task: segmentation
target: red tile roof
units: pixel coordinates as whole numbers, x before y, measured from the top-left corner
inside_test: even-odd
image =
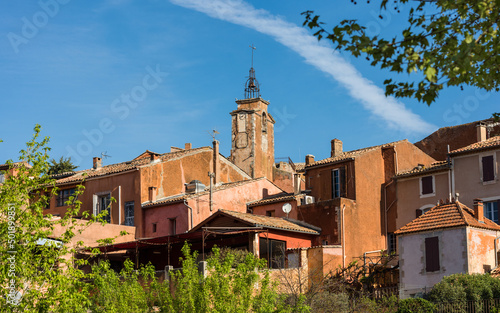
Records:
[[[337,156],[328,158],[311,163],[305,166],[306,168],[333,163],[342,162],[342,161],[351,160],[368,152],[383,148],[388,147],[404,142],[408,142],[406,139],[398,141],[384,144],[360,149],[356,150],[348,151],[344,152]]]
[[[469,226],[473,227],[500,231],[500,226],[489,219],[484,218],[484,223],[481,222],[474,218],[474,211],[458,201],[456,201],[451,203],[439,205],[432,208],[427,212],[411,222],[407,224],[395,232],[396,235],[402,235],[410,233],[421,232],[439,229]]]
[[[424,166],[422,167],[418,166],[410,170],[400,172],[395,175],[396,178],[401,178],[414,176],[418,176],[426,174],[448,170],[450,167],[449,163],[446,161],[440,161],[432,163],[430,166],[426,167]]]
[[[469,153],[473,153],[479,151],[488,150],[493,149],[500,148],[500,136],[496,136],[486,140],[472,144],[462,148],[451,151],[450,155],[456,155]]]
[[[298,194],[296,195],[292,193],[282,193],[275,195],[271,196],[258,200],[247,203],[247,207],[252,207],[264,204],[277,203],[287,201],[291,201],[303,198],[306,194]]]
[[[258,227],[283,230],[297,232],[319,235],[320,229],[314,226],[307,224],[303,222],[297,221],[290,219],[281,218],[258,215],[247,213],[238,212],[227,210],[219,210],[213,215],[201,223],[189,232],[193,232],[200,228],[205,224],[219,215],[224,215],[229,216],[245,223],[252,227]]]

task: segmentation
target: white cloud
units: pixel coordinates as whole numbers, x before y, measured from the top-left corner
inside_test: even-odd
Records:
[[[375,116],[384,120],[392,127],[407,132],[428,133],[438,128],[426,122],[418,115],[407,109],[403,103],[392,97],[386,97],[383,90],[371,81],[365,78],[337,52],[308,33],[305,29],[284,20],[271,14],[267,10],[257,9],[242,0],[170,0],[174,4],[204,13],[211,17],[247,27],[272,37],[277,41],[301,55],[307,63],[330,75],[348,90],[350,96],[358,101]]]

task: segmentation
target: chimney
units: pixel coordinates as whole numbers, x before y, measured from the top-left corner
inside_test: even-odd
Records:
[[[308,165],[314,163],[314,155],[308,154],[307,156],[306,154],[305,160],[305,164]]]
[[[219,141],[215,140],[211,143],[213,143],[213,165],[212,170],[214,174],[213,183],[216,184],[218,180],[218,176],[220,172],[219,155]]]
[[[185,143],[185,147],[184,150],[191,150],[192,148],[192,144],[190,143]]]
[[[94,157],[93,160],[93,169],[98,169],[102,167],[102,159],[99,157]]]
[[[477,142],[481,142],[487,139],[487,132],[486,125],[483,123],[481,122],[476,126],[477,130]]]
[[[157,154],[153,153],[152,154],[151,152],[150,157],[151,162],[153,162],[158,159],[158,158]]]
[[[149,202],[152,202],[156,200],[157,191],[157,187],[152,187],[154,186],[150,187],[149,188]]]
[[[479,222],[483,222],[484,224],[484,216],[483,201],[480,199],[474,199],[474,216]]]
[[[343,153],[343,144],[341,140],[337,139],[333,139],[332,141],[331,139],[331,157],[335,157]]]
[[[300,174],[295,173],[294,175],[293,173],[294,179],[294,194],[300,194],[301,190],[301,181]]]

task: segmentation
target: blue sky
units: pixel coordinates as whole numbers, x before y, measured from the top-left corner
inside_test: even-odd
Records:
[[[439,127],[456,125],[490,117],[498,108],[499,95],[470,88],[445,90],[431,107],[413,100],[384,98],[382,82],[392,74],[369,66],[367,61],[336,52],[328,42],[317,42],[303,26],[301,12],[314,9],[331,27],[345,18],[358,19],[367,25],[373,34],[390,35],[395,33],[404,21],[404,13],[384,13],[384,20],[379,19],[378,3],[352,5],[350,1],[311,1],[277,0],[272,1],[206,0],[137,1],[127,0],[92,1],[42,0],[5,2],[0,13],[0,79],[2,94],[2,122],[0,128],[0,163],[15,158],[31,135],[35,124],[42,124],[42,134],[51,138],[51,157],[71,156],[73,161],[82,168],[91,168],[93,157],[105,152],[110,158],[104,160],[105,164],[130,160],[147,149],[160,153],[169,152],[171,146],[183,147],[185,142],[192,142],[194,147],[211,145],[210,130],[217,129],[223,155],[230,156],[230,112],[236,108],[235,98],[241,99],[251,60],[251,44],[256,46],[254,65],[263,98],[271,102],[269,110],[276,120],[275,149],[277,158],[291,157],[295,162],[303,162],[305,154],[313,154],[318,159],[329,157],[330,139],[339,138],[344,142],[345,151],[407,138],[412,142],[420,140]]]

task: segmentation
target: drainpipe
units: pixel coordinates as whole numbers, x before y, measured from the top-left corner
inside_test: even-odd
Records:
[[[388,212],[392,206],[396,201],[396,198],[388,207],[387,204],[387,187],[393,183],[394,181],[395,180],[391,180],[388,184],[384,186],[384,203],[385,209],[384,207],[385,214],[384,212],[385,218],[385,227],[386,243],[387,251],[388,249]]]
[[[184,198],[184,203],[187,208],[188,208],[190,217],[189,220],[190,220],[190,224],[188,228],[188,231],[192,229],[193,225],[193,211],[192,207],[190,207],[185,199]]]
[[[454,195],[453,193],[452,195],[452,188],[451,183],[452,185],[451,178],[451,170],[450,168],[448,169],[448,173],[449,197],[449,201],[451,202]],[[450,166],[451,162],[451,159],[449,155],[450,151],[450,147],[451,146],[447,145],[447,153],[448,151],[447,160],[448,166]],[[456,198],[455,200],[457,200]]]
[[[344,224],[344,212],[346,205],[345,207],[345,203],[342,208],[341,216],[342,230],[341,228],[342,244],[342,260],[343,268],[345,268],[345,242],[344,233],[345,235],[344,229],[345,231]]]

